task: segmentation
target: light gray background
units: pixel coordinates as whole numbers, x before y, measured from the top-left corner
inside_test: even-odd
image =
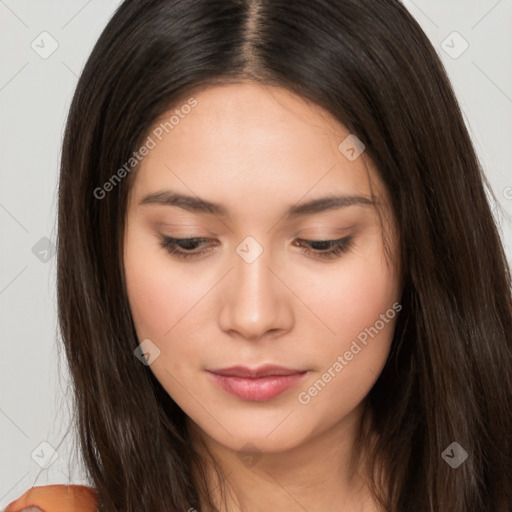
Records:
[[[69,421],[68,402],[64,393],[69,379],[64,361],[59,367],[56,337],[55,259],[51,251],[56,232],[56,196],[60,149],[66,115],[79,74],[94,44],[111,15],[119,4],[120,0],[0,0],[0,45],[2,57],[0,72],[1,152],[0,224],[1,230],[0,275],[0,324],[1,328],[0,403],[0,510],[31,486],[58,483],[86,483],[77,460],[70,458],[74,433],[66,434]],[[509,219],[512,210],[512,0],[405,0],[406,6],[422,26],[440,54],[454,86],[477,150],[501,207],[494,208],[509,257],[512,262],[512,225]],[[47,59],[41,57],[51,49],[52,38],[59,46]],[[57,450],[58,458],[46,469],[40,467],[52,461],[52,447]]]

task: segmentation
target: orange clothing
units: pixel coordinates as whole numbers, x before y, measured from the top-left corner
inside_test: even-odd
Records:
[[[16,500],[10,503],[7,507],[4,512],[22,512],[25,508],[32,507],[37,507],[44,512],[97,512],[99,508],[98,496],[96,490],[91,487],[80,485],[68,485],[56,484],[50,485],[33,487],[28,490]]]

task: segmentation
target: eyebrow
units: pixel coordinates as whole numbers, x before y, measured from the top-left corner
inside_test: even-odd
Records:
[[[221,217],[229,217],[229,211],[223,206],[197,197],[186,195],[169,190],[164,190],[147,195],[140,201],[139,205],[153,204],[178,207],[190,211],[198,213],[206,213]],[[363,207],[374,206],[375,202],[368,198],[363,196],[345,195],[331,195],[315,199],[304,203],[292,205],[285,214],[285,218],[294,218],[310,214],[333,210],[356,205]]]

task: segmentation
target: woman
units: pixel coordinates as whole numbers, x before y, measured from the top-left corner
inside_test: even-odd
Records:
[[[506,512],[511,508],[512,307],[510,273],[486,195],[485,181],[451,86],[436,53],[422,30],[401,4],[393,0],[214,0],[134,2],[125,0],[104,30],[83,71],[71,106],[63,148],[59,195],[58,288],[59,323],[73,380],[81,450],[92,484],[85,510],[126,511],[200,511],[281,510]],[[55,507],[34,501],[6,509],[17,512],[27,506]]]

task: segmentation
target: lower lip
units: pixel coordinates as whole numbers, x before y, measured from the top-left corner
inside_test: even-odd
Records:
[[[305,377],[308,371],[301,373],[277,376],[270,376],[258,378],[250,378],[221,375],[209,372],[213,378],[214,382],[227,392],[244,400],[251,401],[264,401],[269,400],[281,394],[297,384]]]

